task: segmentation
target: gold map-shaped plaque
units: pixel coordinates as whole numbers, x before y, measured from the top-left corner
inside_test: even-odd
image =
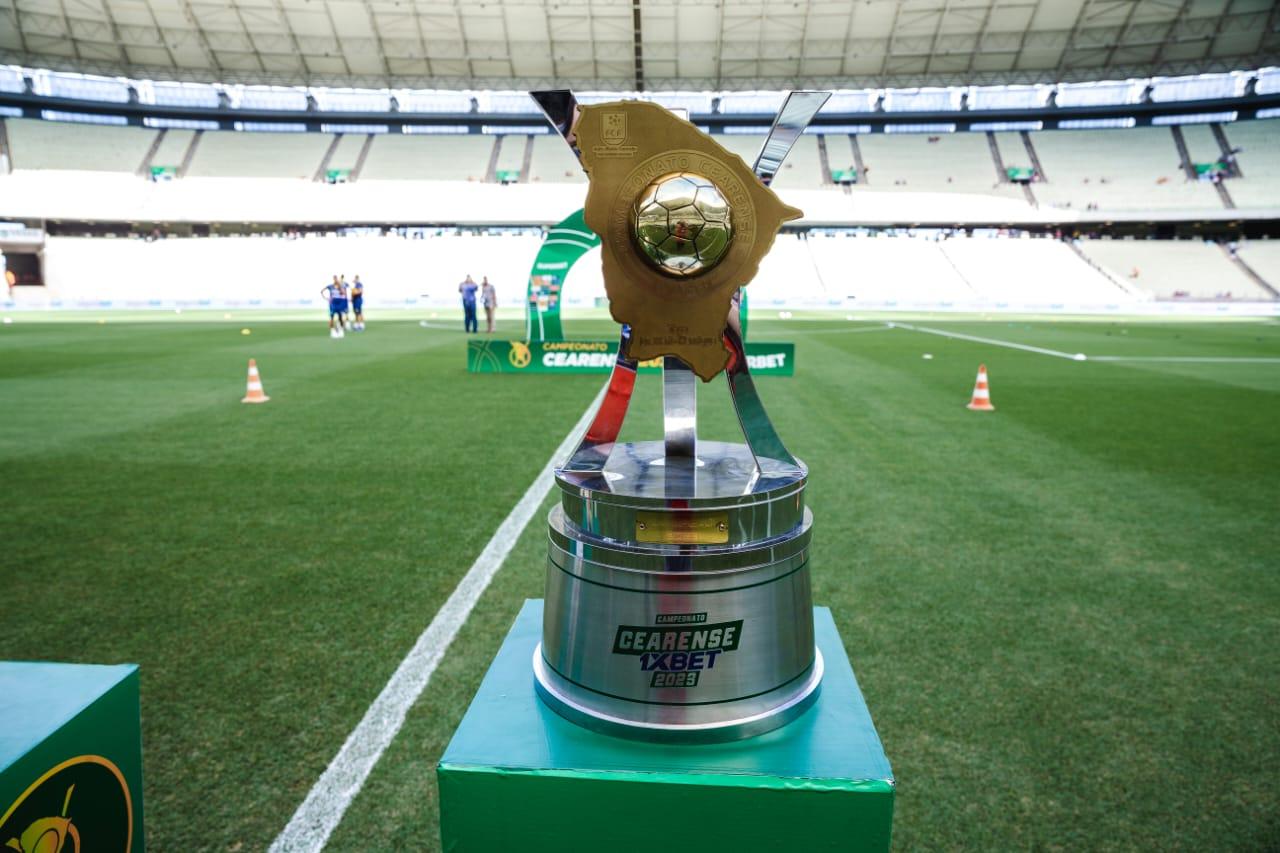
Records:
[[[745,163],[694,126],[653,103],[630,101],[584,106],[572,130],[590,181],[584,220],[602,239],[603,275],[613,318],[632,327],[627,356],[640,361],[671,354],[682,359],[707,382],[725,367],[729,357],[722,336],[734,291],[751,281],[783,222],[802,216],[761,183]]]

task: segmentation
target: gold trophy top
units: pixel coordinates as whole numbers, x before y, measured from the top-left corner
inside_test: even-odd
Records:
[[[654,103],[628,101],[582,107],[572,130],[590,181],[585,208],[585,223],[602,238],[603,274],[613,318],[632,327],[627,357],[642,361],[670,354],[682,359],[707,382],[725,367],[729,357],[722,338],[734,291],[751,281],[783,222],[800,217],[802,212],[786,205],[758,180],[747,164],[691,124]]]

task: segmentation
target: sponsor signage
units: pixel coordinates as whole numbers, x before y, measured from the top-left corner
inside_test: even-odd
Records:
[[[468,371],[475,373],[609,373],[617,359],[617,341],[532,341],[476,340],[468,340],[467,359]],[[755,375],[794,376],[795,347],[793,343],[746,342],[745,350],[749,368]],[[657,371],[661,369],[661,358],[639,363],[641,371]]]
[[[651,673],[650,687],[697,687],[702,671],[713,669],[719,655],[738,650],[744,620],[707,624],[707,613],[659,615],[656,626],[619,625],[616,630],[612,654],[639,657],[640,672]]]

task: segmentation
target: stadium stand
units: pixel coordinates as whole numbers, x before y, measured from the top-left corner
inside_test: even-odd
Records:
[[[1202,163],[1206,164],[1219,162],[1222,158],[1222,153],[1213,134],[1212,127],[1208,124],[1188,124],[1180,127],[1192,163]]]
[[[523,134],[505,134],[500,136],[488,137],[490,144],[497,147],[497,159],[495,163],[495,179],[504,174],[519,176],[523,170],[524,157],[528,136]]]
[[[1245,241],[1238,245],[1237,252],[1239,257],[1259,276],[1274,289],[1280,290],[1280,240],[1267,240],[1265,241]]]
[[[1234,262],[1224,247],[1209,241],[1181,240],[1082,240],[1079,245],[1084,254],[1117,275],[1126,277],[1139,287],[1152,293],[1159,299],[1220,300],[1273,300],[1273,295],[1255,282]]]
[[[359,274],[368,287],[369,305],[382,307],[421,304],[451,306],[457,303],[457,284],[467,273],[490,276],[504,305],[523,305],[527,273],[541,241],[537,235],[478,236],[450,233],[425,238],[310,236],[293,240],[240,238],[141,240],[112,240],[72,237],[49,238],[43,251],[48,298],[70,307],[95,307],[106,301],[122,307],[149,307],[153,302],[195,307],[206,305],[293,307],[322,304],[319,292],[334,273]],[[116,270],[120,273],[104,275],[102,270]]]
[[[151,159],[150,165],[154,167],[171,167],[176,169],[181,166],[195,136],[195,131],[184,129],[171,129],[165,133]]]
[[[985,300],[1033,305],[1050,305],[1056,303],[1103,304],[1133,301],[1133,295],[1118,287],[1106,276],[1083,261],[1062,241],[1052,239],[976,237],[967,239],[953,239],[939,242],[939,249],[955,267],[956,271]]]
[[[740,156],[747,165],[753,163],[761,148],[766,137],[762,134],[717,134],[713,138],[728,150]]]
[[[822,188],[825,184],[819,152],[817,136],[805,135],[799,138],[775,179],[774,186],[781,188]]]
[[[340,135],[338,142],[327,164],[327,170],[340,170],[351,171],[355,169],[362,151],[368,139],[368,134],[350,133]]]
[[[6,123],[13,170],[72,170],[122,172],[136,172],[159,131],[133,127],[115,127],[31,119],[8,119]]]
[[[904,133],[900,134],[861,134],[857,139],[866,171],[865,179],[858,182],[876,190],[980,193],[1022,199],[1021,189],[1000,182],[985,133]]]
[[[312,179],[334,137],[330,134],[302,133],[209,131],[202,135],[188,173],[190,177],[268,177]]]
[[[560,137],[548,134],[535,136],[529,180],[537,182],[572,183],[585,183],[587,179],[581,167]]]
[[[481,181],[485,175],[493,145],[493,136],[458,134],[424,134],[400,135],[384,134],[375,137],[361,175],[361,180],[426,180]]]
[[[1224,132],[1232,147],[1242,149],[1236,156],[1242,173],[1242,178],[1229,181],[1230,192],[1239,207],[1280,207],[1280,119],[1233,122],[1225,126]]]
[[[1214,188],[1206,182],[1187,181],[1170,129],[1165,127],[1142,127],[1123,130],[1064,130],[1031,132],[1030,137],[1045,171],[1046,183],[1035,185],[1035,194],[1042,204],[1081,209],[1094,205],[1103,210],[1168,209],[1222,209]]]

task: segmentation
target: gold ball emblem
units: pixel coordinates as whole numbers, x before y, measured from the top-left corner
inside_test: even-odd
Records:
[[[733,236],[731,208],[720,189],[706,177],[690,172],[679,172],[657,178],[642,191],[632,206],[631,219],[633,241],[643,258],[661,272],[680,277],[694,276],[715,266],[726,254]]]

